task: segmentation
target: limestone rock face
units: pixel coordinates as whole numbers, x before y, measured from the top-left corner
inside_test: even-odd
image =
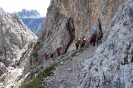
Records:
[[[75,30],[74,25],[73,18],[68,18],[61,14],[58,8],[55,7],[51,4],[49,8],[49,12],[47,14],[47,18],[44,20],[46,21],[44,25],[44,29],[41,35],[40,34],[40,39],[43,40],[43,51],[40,52],[47,52],[54,51],[57,47],[61,47],[62,53],[65,53],[70,45],[74,38],[74,32]]]
[[[39,34],[40,39],[39,42],[42,46],[41,48],[37,48],[36,52],[39,59],[45,52],[51,53],[50,52],[55,50],[57,46],[58,47],[61,47],[61,53],[66,53],[70,47],[72,48],[74,47],[71,47],[73,43],[75,38],[83,36],[88,37],[89,33],[90,35],[93,28],[98,30],[98,35],[103,36],[102,44],[100,45],[96,51],[94,56],[80,63],[79,68],[79,74],[80,72],[79,79],[79,83],[78,88],[128,88],[132,88],[133,84],[132,73],[133,63],[132,65],[133,59],[132,60],[133,54],[133,43],[132,45],[133,39],[132,29],[133,25],[132,26],[133,19],[132,0],[51,0],[51,3],[48,9],[48,12],[43,27],[43,31],[40,36]],[[10,58],[8,61],[11,62]]]
[[[133,73],[132,75],[133,69],[133,27],[133,4],[132,0],[128,0],[121,6],[120,6],[115,15],[111,21],[108,28],[108,31],[105,32],[103,43],[99,46],[95,53],[93,57],[81,62],[80,67],[80,71],[79,69],[80,74],[80,78],[79,87],[77,88],[132,88],[133,86]]]
[[[0,8],[0,76],[8,70],[13,67],[13,69],[16,65],[17,67],[18,61],[19,63],[21,59],[24,59],[24,57],[22,57],[22,54],[28,50],[29,50],[29,49],[37,39],[36,35],[35,35],[25,26],[21,20],[18,15],[15,15],[12,17],[6,13],[4,12],[2,8]]]
[[[41,41],[46,41],[42,43],[44,45],[42,50],[39,52],[48,52],[52,51],[56,49],[56,47],[60,46],[63,54],[64,53],[67,52],[70,48],[70,47],[74,49],[74,45],[73,42],[75,38],[84,36],[87,38],[89,38],[91,33],[93,29],[97,29],[98,31],[99,36],[102,37],[102,35],[106,30],[112,18],[116,12],[116,10],[125,0],[85,0],[51,0],[51,3],[48,9],[48,12],[46,17],[45,22],[43,26],[43,31],[41,35],[39,36]]]
[[[116,12],[116,11],[121,4],[125,1],[127,0],[116,0],[118,1],[114,0],[51,0],[51,4],[52,4],[56,7],[60,9],[60,13],[64,15],[64,16],[68,18],[72,17],[74,21],[75,31],[76,29],[75,34],[77,38],[77,36],[79,37],[83,35],[85,36],[87,33],[88,32],[93,28],[99,29],[98,23],[99,25],[99,22],[102,27],[103,32],[105,31],[112,18]],[[50,6],[48,10],[48,11],[50,10]]]

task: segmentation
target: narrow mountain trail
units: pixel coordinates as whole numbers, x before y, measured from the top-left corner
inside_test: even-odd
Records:
[[[74,57],[73,57],[69,60],[68,60],[63,63],[61,64],[63,65],[58,66],[54,72],[54,75],[45,79],[44,82],[46,83],[44,88],[77,88],[78,82],[79,78],[78,80],[79,75],[78,70],[78,64],[87,58],[92,57],[97,47],[96,46],[94,47],[90,45],[90,47],[86,49],[81,53],[79,53]]]

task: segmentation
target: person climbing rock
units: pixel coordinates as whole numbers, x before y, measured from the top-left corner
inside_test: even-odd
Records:
[[[98,35],[93,33],[90,39],[90,43],[93,44],[94,47],[96,42],[96,36]]]
[[[80,43],[80,38],[77,38],[75,41],[76,50],[78,50]]]
[[[46,52],[44,55],[47,61],[48,57],[48,54]]]
[[[56,51],[59,57],[60,53],[60,49],[62,48],[58,47],[57,46]]]
[[[81,42],[81,48],[85,46],[86,41],[85,37],[82,37]]]

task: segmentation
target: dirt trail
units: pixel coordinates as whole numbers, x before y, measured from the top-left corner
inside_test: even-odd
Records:
[[[94,47],[90,45],[90,47],[85,50],[81,53],[80,53],[74,57],[70,60],[65,61],[62,65],[58,66],[56,70],[55,69],[54,74],[53,76],[46,79],[45,82],[47,83],[45,87],[50,88],[76,88],[78,84],[78,75],[79,77],[78,70],[78,64],[82,61],[89,57],[92,57],[97,47],[96,46]]]

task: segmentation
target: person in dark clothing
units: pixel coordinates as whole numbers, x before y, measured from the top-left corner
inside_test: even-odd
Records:
[[[54,54],[54,52],[51,52],[51,58],[53,58]]]
[[[80,43],[80,39],[77,38],[75,41],[76,50],[78,50]]]
[[[90,42],[93,46],[95,46],[97,34],[92,34]]]

